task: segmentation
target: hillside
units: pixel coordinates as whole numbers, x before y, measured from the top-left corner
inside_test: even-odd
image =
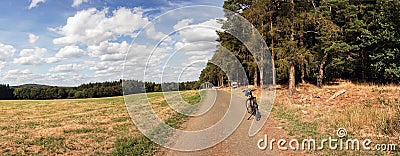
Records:
[[[24,85],[14,86],[10,86],[13,88],[36,88],[47,87],[45,86],[52,87],[48,85],[36,84],[22,84]]]

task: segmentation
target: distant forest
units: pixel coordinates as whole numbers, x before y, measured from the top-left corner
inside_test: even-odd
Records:
[[[82,84],[77,87],[67,87],[51,86],[31,84],[24,85],[18,86],[9,86],[8,84],[4,84],[0,85],[0,100],[36,100],[59,99],[67,99],[90,98],[108,97],[115,96],[122,96],[123,94],[122,84],[123,80],[118,81],[95,83]],[[125,93],[128,94],[132,94],[148,92],[158,92],[162,91],[162,85],[152,82],[144,82],[133,80],[128,80],[124,81]],[[196,81],[192,82],[172,83],[163,83],[164,90],[178,90],[178,85],[180,90],[189,90],[198,88],[199,86]]]
[[[222,7],[244,17],[254,26],[250,32],[245,32],[245,24],[236,18],[232,17],[230,12],[224,12],[227,19],[222,26],[225,32],[218,32],[220,45],[230,51],[238,58],[245,70],[251,84],[260,85],[260,70],[257,66],[252,55],[244,44],[227,32],[243,32],[251,36],[256,28],[264,39],[275,64],[276,82],[282,84],[289,84],[289,94],[294,93],[295,83],[313,83],[320,87],[326,82],[339,78],[359,82],[370,82],[382,84],[393,83],[400,84],[400,1],[396,0],[305,0],[301,1],[293,0],[226,0]],[[200,81],[226,85],[229,81],[220,68],[210,63],[201,73]],[[216,53],[220,52],[219,48]]]

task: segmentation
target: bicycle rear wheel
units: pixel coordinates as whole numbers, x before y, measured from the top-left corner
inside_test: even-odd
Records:
[[[261,119],[261,115],[258,109],[259,108],[255,108],[255,117],[256,121],[259,121]]]

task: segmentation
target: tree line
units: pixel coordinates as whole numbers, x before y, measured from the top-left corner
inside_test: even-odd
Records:
[[[7,100],[15,99],[14,98],[13,89],[7,84],[0,84],[0,99]]]
[[[124,84],[126,94],[132,94],[148,92],[158,92],[162,91],[162,85],[167,86],[173,84],[180,87],[177,89],[171,89],[174,90],[187,90],[196,89],[196,82],[167,83],[159,84],[152,82],[143,82],[135,80],[118,80],[120,81],[102,82],[83,84],[76,87],[63,87],[57,86],[35,85],[24,85],[12,87],[7,84],[0,84],[0,100],[36,100],[59,99],[68,99],[91,98],[107,97],[118,96],[123,96],[123,91],[122,84]],[[169,88],[164,87],[165,90]]]
[[[223,7],[246,18],[262,36],[267,44],[274,63],[277,83],[288,83],[290,95],[294,92],[295,84],[299,82],[303,83],[307,82],[315,84],[320,87],[326,82],[339,78],[360,82],[391,83],[400,83],[400,2],[391,0],[309,0],[305,1],[285,0],[225,0]],[[244,44],[227,32],[234,32],[243,27],[242,23],[229,16],[230,12],[225,12],[227,19],[222,26],[227,31],[218,32],[220,45],[231,51],[240,61],[246,72],[251,84],[260,85],[260,70],[255,63],[254,58]],[[212,82],[219,85],[228,83],[227,78],[219,68],[211,63],[201,73],[200,82]],[[248,34],[254,33],[252,29]]]

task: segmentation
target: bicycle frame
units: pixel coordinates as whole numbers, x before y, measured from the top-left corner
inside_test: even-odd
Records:
[[[243,90],[244,93],[245,91],[245,96],[249,96],[248,97],[246,101],[246,107],[247,111],[250,115],[247,120],[251,120],[249,119],[254,115],[255,117],[257,112],[258,107],[257,100],[256,102],[256,97],[253,96],[252,93],[253,90],[246,89],[248,90]],[[248,101],[249,103],[250,101],[249,105],[250,104],[248,107]],[[250,111],[249,109],[250,106]]]
[[[251,120],[250,119],[254,114],[255,116],[257,112],[256,112],[258,108],[258,103],[257,105],[256,97],[251,97],[246,100],[251,101],[250,102],[250,110],[251,108],[250,112],[248,112],[250,115],[247,120]],[[246,102],[246,108],[247,106],[247,101]]]

